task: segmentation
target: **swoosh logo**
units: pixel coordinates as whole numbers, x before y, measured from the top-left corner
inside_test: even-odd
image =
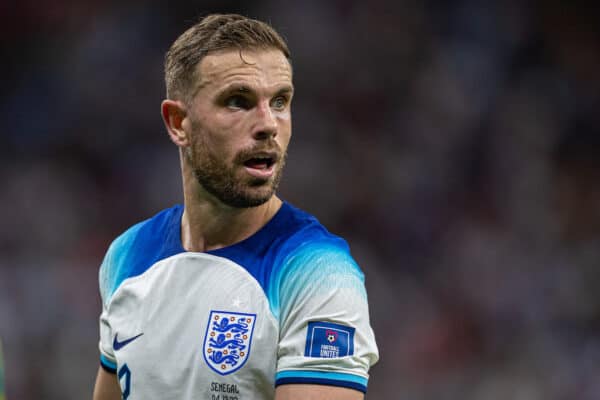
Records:
[[[115,351],[119,350],[143,335],[143,333],[141,333],[135,336],[128,339],[122,341],[118,341],[118,332],[115,336],[113,343],[113,347]]]

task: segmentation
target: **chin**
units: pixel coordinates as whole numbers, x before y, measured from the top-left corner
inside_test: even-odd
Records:
[[[263,179],[255,177],[250,178],[241,176],[236,177],[228,176],[219,176],[215,174],[207,174],[204,170],[197,169],[195,172],[196,178],[201,187],[222,203],[230,207],[237,208],[250,208],[259,206],[265,203],[271,199],[275,193],[279,182],[280,174],[268,179]]]
[[[272,198],[274,194],[274,190],[270,189],[261,193],[248,193],[244,196],[240,196],[240,200],[245,203],[248,204],[247,207],[256,207],[261,205],[267,202]]]
[[[213,193],[221,202],[231,207],[238,208],[251,208],[259,206],[269,201],[273,197],[275,190],[273,186],[269,184],[262,187],[252,187],[252,186],[230,190],[225,191],[218,193]]]
[[[273,197],[272,195],[267,197],[265,196],[236,196],[235,198],[221,199],[222,202],[227,205],[234,208],[252,208],[260,206],[264,204]]]

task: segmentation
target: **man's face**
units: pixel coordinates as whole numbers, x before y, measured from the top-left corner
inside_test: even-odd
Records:
[[[196,178],[204,190],[226,205],[241,208],[257,206],[264,203],[272,197],[280,180],[291,135],[291,102],[293,91],[291,66],[280,50],[230,50],[207,55],[199,65],[199,80],[188,109],[188,117],[182,123],[190,138],[190,145],[185,151],[186,161],[190,166]]]

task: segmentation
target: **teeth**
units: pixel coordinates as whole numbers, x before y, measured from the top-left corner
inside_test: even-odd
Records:
[[[254,157],[245,162],[245,165],[250,166],[254,168],[258,168],[262,169],[269,168],[274,164],[274,162],[273,158],[267,157]]]

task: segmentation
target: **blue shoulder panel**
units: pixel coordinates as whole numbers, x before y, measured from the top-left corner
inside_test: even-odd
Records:
[[[268,298],[273,315],[278,318],[281,305],[279,291],[298,291],[305,287],[317,286],[329,281],[323,278],[333,274],[352,275],[348,282],[353,285],[364,280],[362,273],[350,254],[348,245],[344,240],[328,232],[315,217],[284,202],[278,213],[259,231],[244,241],[228,247],[207,252],[211,254],[227,258],[244,267],[260,284]],[[345,283],[337,281],[337,286]],[[290,285],[285,288],[281,285]]]
[[[181,245],[180,236],[180,223],[183,207],[178,205],[163,211],[152,218],[135,225],[120,236],[112,243],[105,257],[100,269],[99,278],[101,295],[104,303],[108,304],[113,294],[124,280],[141,274],[158,261],[184,251]]]
[[[299,296],[308,289],[311,293],[316,294],[322,291],[331,292],[332,289],[353,288],[359,293],[366,297],[364,286],[364,275],[352,257],[345,241],[328,233],[316,232],[312,229],[308,229],[301,232],[290,240],[280,262],[276,264],[269,287],[268,296],[274,316],[279,317],[280,311],[288,309]]]
[[[362,273],[350,255],[349,248],[344,240],[330,233],[320,224],[316,218],[284,202],[280,210],[263,228],[247,239],[231,246],[205,252],[213,255],[223,257],[233,261],[247,270],[260,284],[269,300],[272,312],[277,317],[282,306],[279,292],[284,291],[291,295],[305,287],[317,287],[329,281],[324,278],[333,274],[351,276],[350,284],[363,281]],[[155,263],[160,260],[185,251],[181,246],[180,225],[183,207],[179,205],[163,211],[152,218],[130,228],[112,243],[100,269],[100,288],[103,301],[107,304],[113,294],[125,279],[140,275]],[[338,279],[336,285],[344,285]]]

